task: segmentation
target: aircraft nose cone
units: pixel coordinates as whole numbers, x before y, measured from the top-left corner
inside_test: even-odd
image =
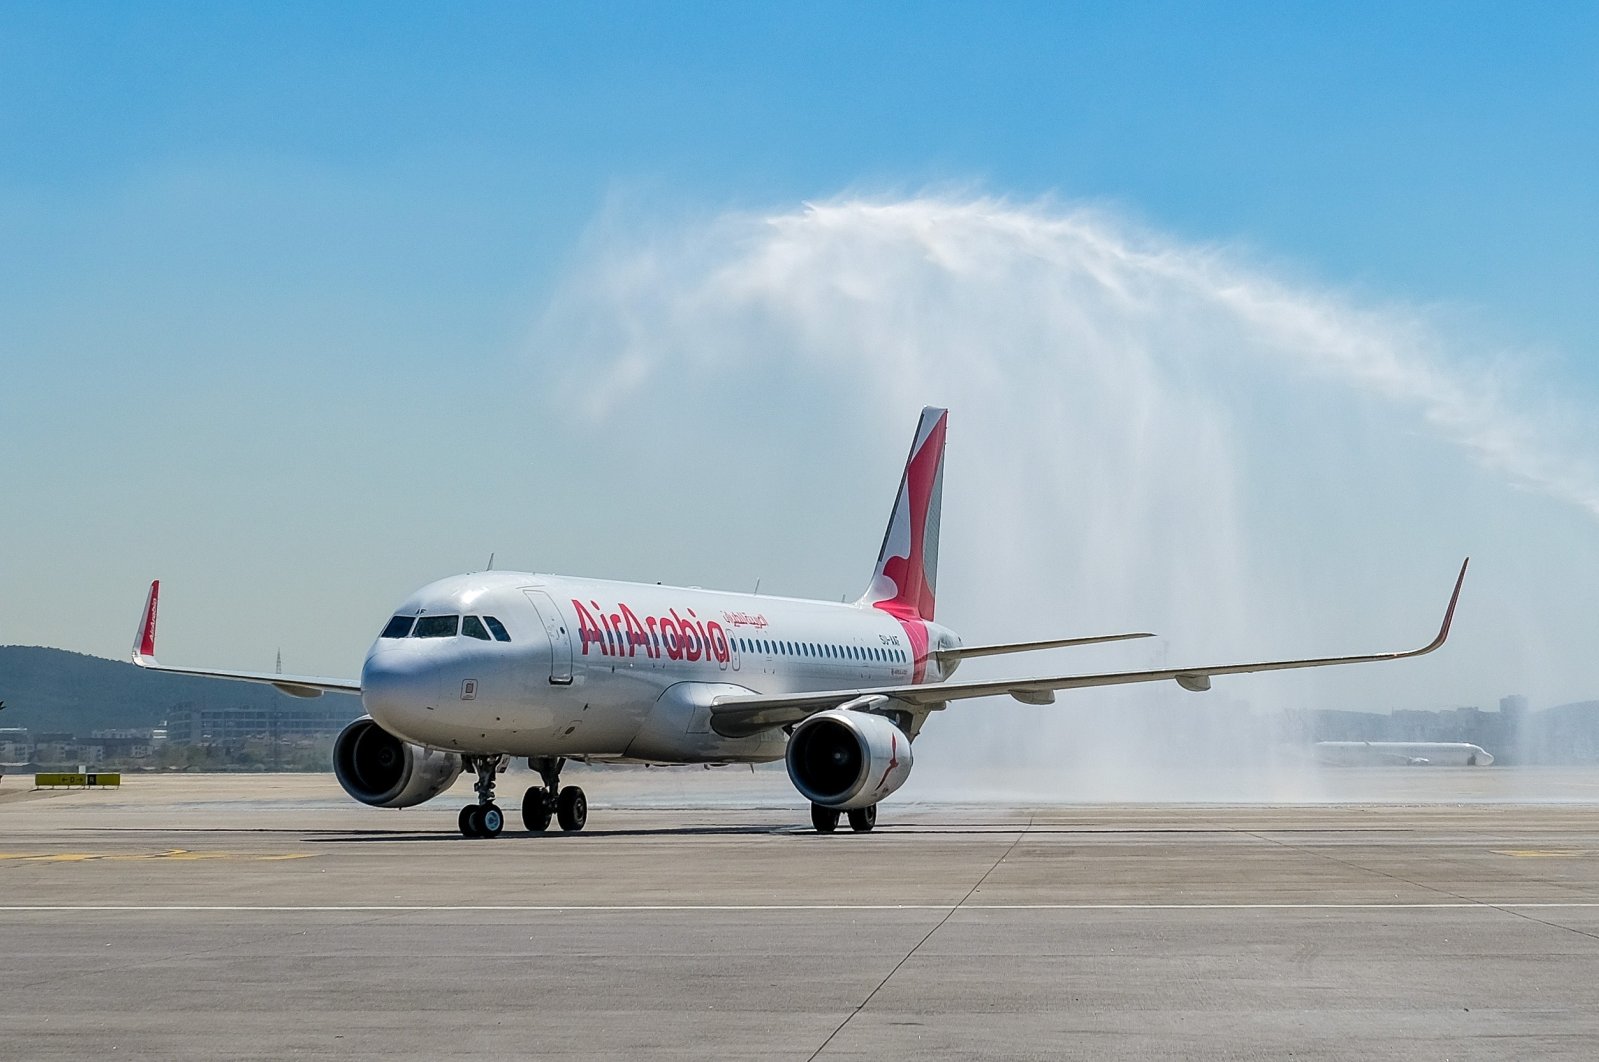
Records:
[[[381,725],[397,734],[403,734],[409,729],[408,723],[419,718],[436,706],[437,698],[437,671],[424,656],[408,647],[377,649],[368,656],[362,671],[362,702],[367,713]]]

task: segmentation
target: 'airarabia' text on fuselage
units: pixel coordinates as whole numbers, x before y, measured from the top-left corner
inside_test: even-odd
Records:
[[[577,599],[571,599],[578,621],[582,655],[588,655],[592,650],[602,655],[632,657],[642,653],[650,658],[693,661],[706,660],[725,665],[731,658],[731,648],[724,629],[718,622],[700,620],[693,609],[686,608],[683,616],[673,607],[665,616],[645,616],[642,620],[626,603],[618,603],[615,611],[609,612],[594,600],[586,605]]]

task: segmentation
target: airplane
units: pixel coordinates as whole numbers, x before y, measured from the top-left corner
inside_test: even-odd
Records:
[[[1332,766],[1380,765],[1425,766],[1490,766],[1495,758],[1479,745],[1462,742],[1321,741],[1314,744],[1313,751],[1318,762]]]
[[[563,832],[580,831],[588,819],[583,789],[559,784],[564,763],[723,764],[782,761],[818,832],[835,832],[842,814],[857,833],[875,827],[878,804],[905,784],[913,765],[912,745],[930,715],[959,700],[1006,695],[1028,705],[1050,705],[1061,690],[1165,680],[1195,692],[1209,689],[1214,676],[1395,660],[1432,653],[1447,639],[1469,560],[1462,566],[1437,636],[1420,649],[1379,654],[954,682],[952,675],[963,660],[1150,637],[1146,632],[971,645],[934,619],[947,411],[929,406],[922,412],[872,575],[859,601],[839,603],[489,569],[424,585],[397,607],[366,654],[359,681],[162,665],[154,658],[159,579],[151,584],[131,657],[150,670],[267,684],[296,697],[338,692],[359,694],[366,714],[339,733],[332,752],[336,777],[351,798],[374,807],[417,806],[448,789],[464,770],[474,772],[476,801],[459,809],[457,827],[468,839],[499,836],[506,817],[495,801],[496,779],[514,757],[524,757],[543,782],[523,793],[520,819],[530,833],[545,832],[553,815]]]

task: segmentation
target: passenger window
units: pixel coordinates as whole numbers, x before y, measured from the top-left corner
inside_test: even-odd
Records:
[[[413,623],[413,617],[405,616],[393,616],[380,634],[380,638],[391,639],[397,639],[406,637],[410,631]]]
[[[487,641],[491,639],[488,632],[478,617],[469,615],[463,618],[461,632],[465,636]]]
[[[457,633],[459,617],[455,615],[444,615],[442,616],[425,616],[418,618],[412,633],[412,637],[421,638],[443,638],[454,637]]]
[[[502,642],[510,642],[511,639],[506,629],[501,622],[497,618],[490,616],[485,616],[482,621],[492,633],[495,640]]]

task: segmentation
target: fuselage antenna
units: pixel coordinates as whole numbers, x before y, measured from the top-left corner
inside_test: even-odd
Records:
[[[494,569],[495,553],[491,552],[485,571],[491,571]]]

